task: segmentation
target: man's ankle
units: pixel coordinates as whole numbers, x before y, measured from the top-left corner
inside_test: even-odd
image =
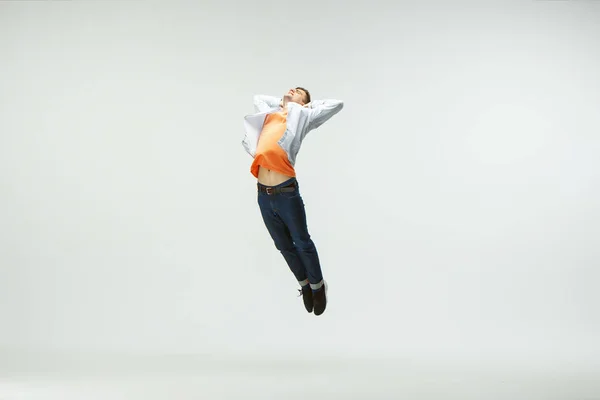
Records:
[[[298,281],[299,285],[303,288],[305,288],[307,284],[308,285],[309,285],[309,281],[310,280],[306,279],[302,281]]]
[[[324,284],[324,280],[321,280],[319,283],[313,284],[311,282],[310,286],[314,293],[315,290],[316,291],[320,290],[323,286]]]

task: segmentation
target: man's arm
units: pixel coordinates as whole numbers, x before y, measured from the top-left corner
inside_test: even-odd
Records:
[[[264,112],[269,110],[275,108],[279,107],[283,99],[277,97],[265,95],[255,95],[253,99],[254,106],[256,112]]]
[[[344,105],[343,101],[339,100],[331,99],[327,99],[323,100],[317,100],[310,103],[306,105],[309,109],[309,129],[313,130],[320,126],[336,114],[342,109]]]

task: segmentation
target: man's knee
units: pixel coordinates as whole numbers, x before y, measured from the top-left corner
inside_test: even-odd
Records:
[[[307,237],[303,237],[295,239],[294,240],[293,244],[295,249],[299,251],[312,251],[315,247],[315,246],[310,236],[305,236]]]
[[[294,249],[294,245],[291,241],[281,240],[276,240],[274,242],[276,249],[283,252],[288,251],[293,251]]]

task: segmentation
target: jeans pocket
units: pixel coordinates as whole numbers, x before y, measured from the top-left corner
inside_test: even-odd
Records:
[[[284,193],[286,200],[287,200],[291,202],[299,202],[303,207],[304,203],[301,194],[297,188],[296,190],[292,192],[288,192]]]

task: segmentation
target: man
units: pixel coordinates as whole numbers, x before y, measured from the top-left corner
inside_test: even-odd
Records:
[[[343,102],[338,100],[327,100],[311,101],[310,94],[305,88],[297,87],[289,90],[282,98],[263,95],[254,95],[255,114],[244,117],[246,134],[242,143],[247,152],[254,158],[250,171],[257,180],[258,194],[258,203],[263,220],[276,248],[280,251],[299,284],[306,310],[320,316],[325,310],[327,302],[327,286],[323,278],[317,250],[308,232],[304,204],[300,192],[295,170],[295,161],[302,142],[308,133],[320,126],[343,108]]]

